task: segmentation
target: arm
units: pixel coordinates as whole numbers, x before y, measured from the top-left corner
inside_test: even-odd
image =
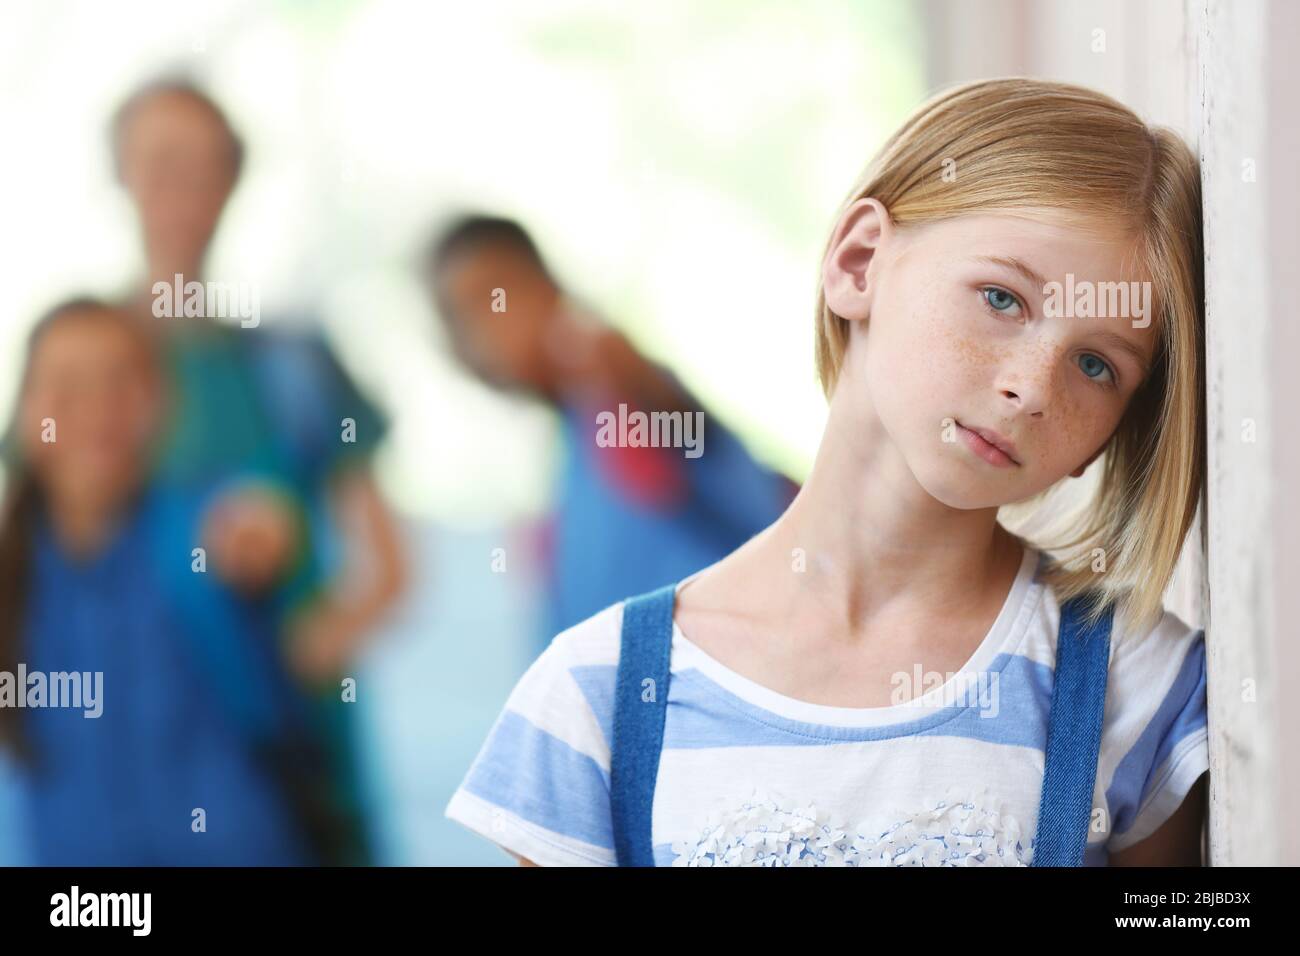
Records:
[[[406,586],[407,570],[395,521],[367,467],[349,467],[335,481],[331,489],[331,504],[344,539],[345,567],[327,591],[302,612],[293,627],[292,650],[295,667],[302,676],[313,681],[328,681],[339,675]]]
[[[571,402],[596,399],[610,408],[617,402],[626,402],[634,412],[700,415],[701,428],[696,441],[705,442],[702,424],[708,418],[708,460],[683,462],[680,452],[634,448],[633,452],[671,461],[672,481],[653,467],[640,477],[658,485],[663,495],[650,497],[673,501],[687,495],[697,512],[708,519],[701,533],[714,535],[724,551],[730,550],[775,521],[793,499],[798,488],[793,482],[755,460],[738,436],[726,429],[718,418],[670,372],[641,354],[625,337],[613,329],[597,326],[592,330],[572,333],[571,340],[583,344],[571,350],[567,375],[561,374],[562,391]]]
[[[547,340],[544,358],[553,399],[559,402],[579,402],[593,396],[605,400],[614,399],[625,402],[635,410],[691,412],[700,406],[671,376],[640,353],[624,335],[572,299],[565,299],[553,317],[552,330]]]
[[[1201,848],[1206,806],[1208,772],[1200,776],[1177,811],[1155,832],[1139,843],[1110,855],[1109,866],[1203,866]]]

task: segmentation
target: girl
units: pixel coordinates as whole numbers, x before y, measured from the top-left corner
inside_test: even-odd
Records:
[[[18,858],[44,865],[300,864],[316,860],[317,822],[302,795],[320,778],[319,759],[300,733],[301,709],[276,657],[268,603],[258,596],[294,562],[296,527],[285,502],[265,491],[216,485],[200,495],[167,491],[143,481],[163,417],[164,387],[148,335],[129,316],[88,299],[55,308],[33,331],[10,438],[19,459],[7,472],[6,505],[0,527],[0,671],[8,675],[78,673],[101,689],[94,715],[81,708],[24,707],[0,698],[0,753],[23,792],[17,811],[26,848]],[[222,516],[220,536],[205,530],[215,514]]]
[[[561,634],[521,680],[446,813],[528,863],[698,865],[1023,865],[1070,864],[1198,864],[1207,767],[1204,639],[1161,604],[1203,488],[1204,472],[1199,170],[1187,146],[1105,96],[1075,86],[1018,78],[969,83],[926,102],[885,145],[851,193],[834,226],[823,259],[815,325],[817,366],[831,408],[810,479],[780,520],[727,557],[661,592],[609,608]],[[1098,488],[1061,541],[1030,543],[998,522],[1002,505],[1036,503],[1100,458]]]

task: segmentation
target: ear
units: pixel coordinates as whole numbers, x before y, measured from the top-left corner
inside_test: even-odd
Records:
[[[847,208],[836,225],[822,268],[823,294],[828,307],[836,314],[848,320],[862,320],[868,317],[872,288],[868,282],[869,267],[878,248],[893,235],[894,226],[885,206],[876,199],[868,197],[856,201]]]

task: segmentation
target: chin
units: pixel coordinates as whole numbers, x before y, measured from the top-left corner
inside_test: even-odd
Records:
[[[1004,482],[999,487],[997,475],[979,475],[974,469],[963,467],[961,463],[949,460],[911,469],[919,485],[933,498],[948,507],[959,510],[973,510],[1001,506],[1012,501],[1009,485]]]

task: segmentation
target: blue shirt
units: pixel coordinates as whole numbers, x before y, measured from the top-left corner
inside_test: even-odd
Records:
[[[188,618],[165,569],[174,561],[178,572],[191,575],[189,550],[160,553],[177,529],[159,521],[193,510],[172,508],[155,492],[132,508],[100,554],[80,562],[64,554],[46,521],[38,523],[24,628],[24,660],[28,672],[102,672],[101,716],[89,717],[79,708],[30,708],[22,716],[37,762],[24,772],[34,862],[43,865],[285,865],[309,862],[307,848],[280,788],[256,759],[231,699],[231,688],[218,688],[197,637],[205,627]],[[211,605],[215,621],[240,622],[239,633],[224,634],[227,649],[270,637],[271,630],[258,631],[247,614],[221,615],[223,597]],[[255,663],[244,667],[251,694],[269,695],[267,679]],[[195,810],[202,810],[207,832],[194,832]],[[245,661],[265,660],[253,652]]]
[[[563,468],[552,533],[548,615],[543,625],[545,640],[617,601],[678,580],[723,558],[776,520],[793,499],[798,487],[784,476],[756,462],[735,435],[706,413],[699,456],[688,457],[683,448],[604,446],[598,443],[597,407],[570,407],[563,410]],[[604,407],[617,410],[616,401]]]
[[[287,615],[318,595],[341,569],[341,541],[330,508],[330,480],[345,469],[366,461],[389,427],[385,416],[363,396],[320,334],[273,330],[268,327],[237,329],[208,323],[168,338],[168,359],[174,383],[175,406],[154,475],[174,488],[201,488],[214,477],[237,472],[269,482],[289,494],[303,508],[308,542],[295,573],[276,590],[281,625]],[[329,799],[344,816],[351,834],[339,863],[366,863],[369,859],[364,821],[366,793],[350,708],[330,688],[315,701],[315,735],[326,745],[333,768]]]

